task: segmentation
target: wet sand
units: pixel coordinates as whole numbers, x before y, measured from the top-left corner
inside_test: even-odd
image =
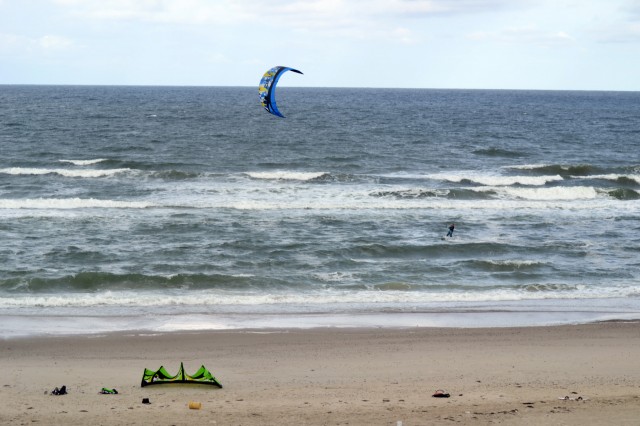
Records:
[[[305,330],[185,332],[153,335],[131,333],[90,336],[19,338],[0,340],[0,366],[3,372],[0,382],[0,424],[137,425],[345,425],[516,424],[520,425],[561,424],[571,425],[594,424],[640,425],[640,322],[611,322],[595,324],[543,327],[461,329],[443,328],[385,329],[343,329],[329,328]],[[158,385],[142,388],[140,384],[144,368],[156,369],[162,365],[173,375],[183,361],[187,373],[194,373],[203,363],[225,387],[221,389],[199,385]],[[50,396],[50,391],[66,384],[68,395]],[[117,388],[119,395],[99,395],[101,387]],[[450,398],[432,398],[436,389],[448,390]],[[199,410],[188,409],[190,400],[202,403]],[[150,398],[151,405],[141,404],[142,398]]]

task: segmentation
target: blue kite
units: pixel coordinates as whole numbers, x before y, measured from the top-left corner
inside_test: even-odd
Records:
[[[259,90],[260,101],[263,107],[270,113],[283,118],[285,117],[279,111],[276,104],[275,95],[275,89],[278,81],[284,72],[288,71],[292,71],[296,73],[303,74],[301,71],[288,67],[281,66],[277,66],[267,70],[260,81]]]

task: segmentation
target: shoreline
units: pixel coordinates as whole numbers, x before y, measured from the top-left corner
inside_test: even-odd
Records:
[[[43,424],[238,424],[249,425],[282,424],[449,424],[453,421],[465,424],[636,424],[640,414],[640,321],[611,321],[591,324],[506,328],[368,328],[262,329],[172,332],[168,333],[120,332],[101,335],[27,337],[0,340],[0,366],[5,372],[0,388],[0,397],[5,403],[0,415],[0,424],[38,423]],[[143,368],[156,369],[162,365],[174,375],[182,361],[188,374],[205,365],[225,388],[212,390],[208,386],[164,385],[140,388]],[[70,394],[56,397],[47,393],[65,384]],[[436,388],[450,391],[451,398],[431,398]],[[102,387],[118,389],[119,395],[98,395]],[[187,405],[191,401],[202,402],[201,410],[190,410]],[[142,398],[150,398],[151,405],[141,404]]]
[[[336,309],[314,312],[305,312],[297,308],[288,307],[289,311],[266,310],[260,311],[241,310],[215,313],[153,310],[143,311],[133,310],[129,313],[102,307],[79,309],[56,309],[43,314],[33,310],[0,310],[0,339],[8,339],[26,337],[98,335],[117,332],[133,333],[138,332],[154,333],[262,329],[267,330],[288,329],[309,330],[317,328],[409,329],[418,328],[485,328],[540,327],[597,323],[607,321],[640,321],[640,303],[636,300],[591,300],[576,306],[568,302],[554,300],[546,303],[526,301],[484,304],[476,304],[464,307],[456,305],[449,306],[414,308],[403,311],[382,306],[375,312],[371,307],[347,311]]]

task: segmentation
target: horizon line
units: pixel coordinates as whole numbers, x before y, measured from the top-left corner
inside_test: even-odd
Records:
[[[392,87],[370,86],[296,86],[290,85],[281,89],[358,89],[399,90],[429,90],[436,91],[440,90],[481,91],[526,91],[581,92],[620,92],[631,93],[640,92],[640,89],[636,90],[630,89],[551,89],[529,88],[501,88],[447,87]],[[0,86],[25,86],[90,87],[146,87],[150,88],[154,87],[179,88],[253,88],[258,86],[242,85],[199,85],[195,84],[191,85],[185,84],[112,84],[90,83],[0,83]]]

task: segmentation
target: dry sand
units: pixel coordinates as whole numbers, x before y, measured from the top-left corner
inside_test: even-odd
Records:
[[[0,402],[0,424],[131,425],[372,425],[493,424],[640,425],[640,323],[610,323],[549,327],[472,329],[426,328],[412,329],[338,329],[214,332],[37,338],[0,340]],[[165,366],[170,373],[175,374],[182,360],[188,373],[193,373],[204,363],[224,385],[223,389],[199,385],[159,385],[140,388],[143,369]],[[69,395],[52,396],[49,391],[66,384]],[[442,388],[450,392],[451,398],[432,398],[433,391]],[[98,395],[102,387],[117,388],[119,395]],[[188,408],[189,401],[201,402],[202,408],[194,411]],[[140,403],[147,396],[151,405]],[[570,400],[557,399],[568,395]]]

